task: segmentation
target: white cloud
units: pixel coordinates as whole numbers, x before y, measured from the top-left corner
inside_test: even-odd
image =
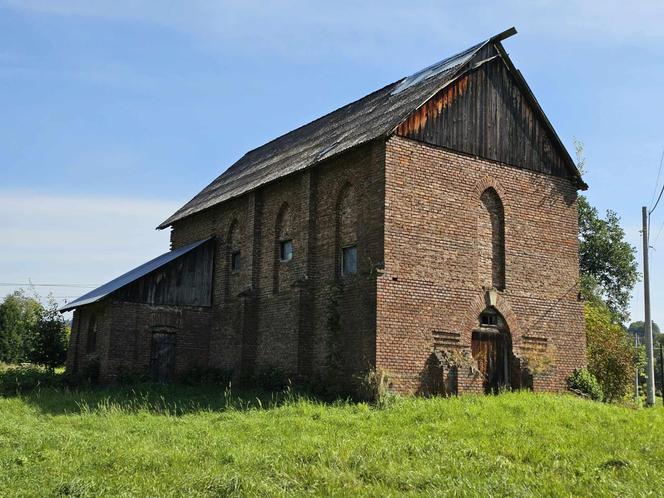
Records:
[[[178,208],[178,202],[125,198],[42,195],[28,192],[0,191],[0,283],[27,283],[30,279],[33,283],[88,284],[101,284],[162,253],[169,250],[169,231],[156,231],[155,227]],[[86,288],[37,288],[42,295],[52,291],[58,297],[85,294]],[[14,287],[0,286],[0,294],[9,293]]]

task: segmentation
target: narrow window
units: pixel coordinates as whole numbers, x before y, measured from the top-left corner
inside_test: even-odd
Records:
[[[493,287],[500,290],[505,289],[505,231],[504,210],[502,202],[496,191],[490,187],[483,192],[480,199],[480,210],[478,230],[479,261],[479,275],[481,285],[488,288]]]
[[[239,250],[237,251],[232,252],[231,257],[231,270],[234,271],[239,271],[241,268],[241,253]]]
[[[357,246],[351,246],[342,248],[342,275],[351,275],[357,273]]]
[[[498,324],[498,318],[496,314],[490,313],[483,313],[480,317],[480,324],[483,326],[497,326]]]
[[[88,353],[93,353],[96,349],[97,324],[95,315],[91,315],[88,322],[88,328],[86,349]]]
[[[293,247],[292,240],[285,240],[280,242],[280,262],[286,262],[291,261],[293,257]]]

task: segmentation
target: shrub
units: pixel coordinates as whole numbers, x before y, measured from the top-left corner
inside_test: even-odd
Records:
[[[361,401],[373,402],[380,407],[384,407],[390,404],[395,399],[396,395],[390,391],[389,375],[385,370],[372,368],[358,378],[359,383],[357,393]]]
[[[612,401],[621,400],[626,394],[631,385],[635,366],[635,351],[624,328],[616,322],[613,313],[602,303],[586,303],[585,307],[588,371],[596,377],[602,389],[605,401]]]
[[[69,334],[69,330],[65,321],[58,310],[57,303],[51,300],[47,308],[43,309],[34,327],[34,331],[31,338],[28,356],[29,360],[33,363],[41,365],[51,369],[64,365],[66,359]]]
[[[596,377],[585,368],[576,370],[567,378],[567,384],[569,389],[580,393],[587,396],[596,401],[602,401],[603,397],[602,389]]]
[[[36,324],[43,311],[43,307],[36,298],[26,296],[22,289],[6,296],[0,304],[0,361],[15,364],[28,361],[28,355]]]

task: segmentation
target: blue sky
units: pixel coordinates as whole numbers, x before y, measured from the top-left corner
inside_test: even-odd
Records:
[[[100,284],[168,249],[168,232],[153,229],[246,151],[361,96],[514,25],[520,33],[504,44],[571,152],[573,136],[585,142],[590,201],[600,209],[615,209],[622,218],[629,240],[639,247],[640,206],[650,204],[664,141],[664,2],[582,1],[431,2],[195,1],[65,0],[0,0],[0,282]],[[657,286],[664,276],[664,233],[652,253],[654,320],[664,323],[664,289]],[[50,291],[61,300],[84,292],[83,288],[37,287],[42,295]],[[641,287],[634,294],[632,319],[643,319]],[[664,204],[652,216],[653,240],[664,221]],[[0,286],[0,294],[14,289],[10,286]]]

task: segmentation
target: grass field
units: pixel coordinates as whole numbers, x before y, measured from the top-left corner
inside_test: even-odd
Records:
[[[447,495],[488,496],[659,496],[664,488],[664,409],[634,409],[595,403],[567,396],[509,393],[498,396],[443,399],[397,399],[384,408],[345,402],[327,404],[288,397],[238,397],[220,389],[196,387],[147,387],[70,391],[46,389],[19,397],[0,397],[0,495],[5,496],[220,496],[326,495],[347,496]]]

